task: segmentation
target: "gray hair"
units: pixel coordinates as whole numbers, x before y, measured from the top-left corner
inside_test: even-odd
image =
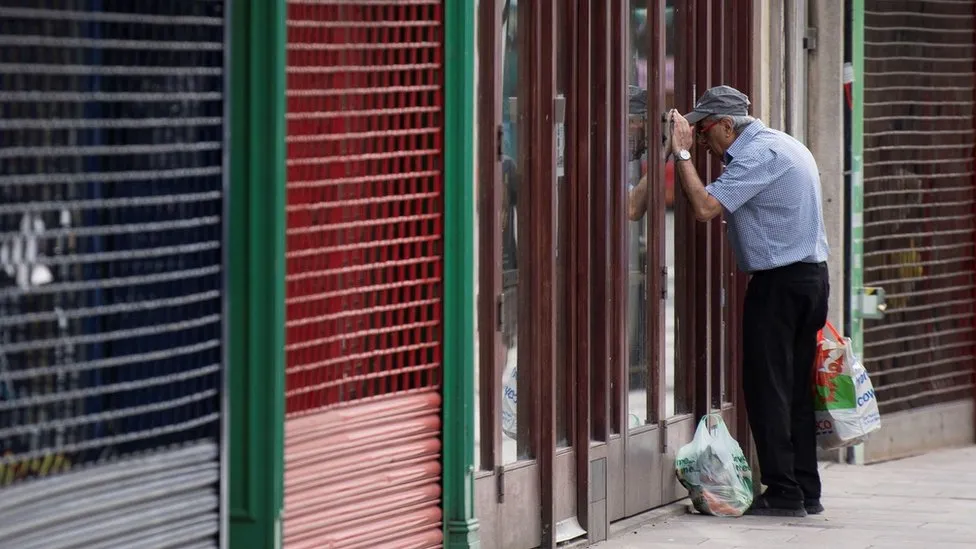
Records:
[[[754,117],[746,115],[716,115],[710,118],[716,120],[731,119],[734,133],[738,135],[750,124],[755,121]]]

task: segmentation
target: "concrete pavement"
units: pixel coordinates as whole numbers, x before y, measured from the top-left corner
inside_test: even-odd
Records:
[[[823,469],[825,514],[801,519],[750,517],[727,519],[692,514],[682,515],[630,529],[595,547],[601,549],[669,548],[748,549],[976,549],[976,446],[963,449],[947,450],[907,459],[863,467],[832,464]]]

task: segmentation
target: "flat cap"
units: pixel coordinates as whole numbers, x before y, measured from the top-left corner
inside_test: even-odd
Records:
[[[696,104],[693,111],[683,116],[690,124],[694,124],[707,117],[713,115],[744,116],[748,115],[748,109],[750,102],[747,96],[734,88],[726,85],[721,85],[709,89],[703,94]]]
[[[628,86],[628,98],[629,102],[628,111],[629,115],[642,115],[647,113],[647,93],[646,89],[631,85],[632,86]]]

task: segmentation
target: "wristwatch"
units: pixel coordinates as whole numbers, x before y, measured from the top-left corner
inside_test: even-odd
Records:
[[[686,161],[691,159],[691,156],[689,151],[684,149],[677,151],[676,157],[677,161]]]

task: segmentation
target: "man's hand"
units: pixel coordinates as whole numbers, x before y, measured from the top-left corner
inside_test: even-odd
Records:
[[[672,124],[672,137],[671,142],[672,148],[672,152],[676,154],[679,150],[691,150],[694,144],[694,139],[693,130],[691,126],[683,116],[677,110],[672,109],[670,113]]]

